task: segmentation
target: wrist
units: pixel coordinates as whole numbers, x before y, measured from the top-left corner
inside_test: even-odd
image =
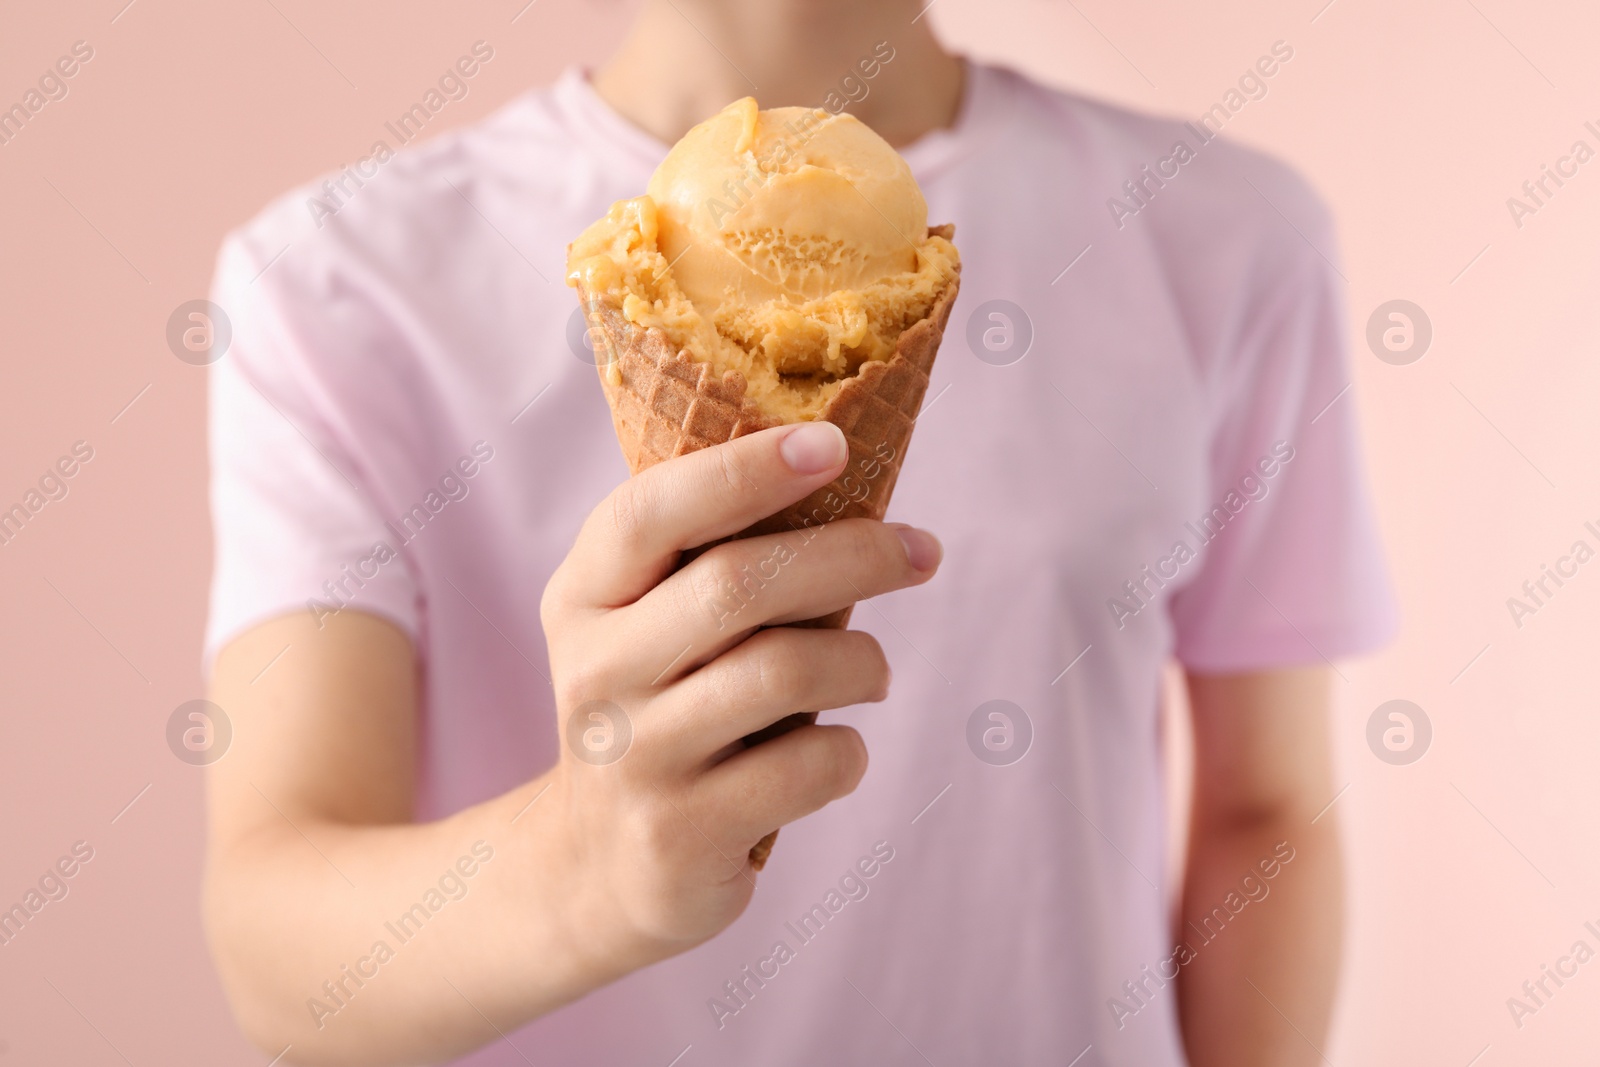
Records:
[[[574,796],[570,774],[564,764],[557,764],[518,804],[519,809],[541,790],[545,791],[517,820],[525,855],[531,867],[528,884],[538,886],[540,912],[547,917],[548,947],[582,995],[671,954],[663,950],[634,922],[619,890],[626,872],[619,873],[610,859],[613,829],[594,826],[594,818]]]

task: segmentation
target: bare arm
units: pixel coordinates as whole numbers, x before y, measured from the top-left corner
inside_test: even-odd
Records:
[[[868,634],[784,626],[832,612],[861,597],[926,581],[938,564],[938,544],[925,534],[862,520],[719,545],[676,570],[681,550],[732,534],[831,480],[845,464],[843,436],[825,423],[771,430],[662,464],[626,482],[595,510],[545,592],[541,607],[554,681],[562,760],[550,771],[502,796],[433,823],[412,822],[417,669],[407,637],[377,617],[342,611],[321,629],[306,615],[263,623],[229,644],[217,659],[213,696],[235,725],[232,747],[210,770],[210,843],[205,900],[208,933],[232,1004],[248,1034],[273,1056],[291,1044],[286,1063],[387,1064],[430,1062],[460,1054],[640,967],[686,950],[721,932],[746,906],[756,882],[746,854],[763,835],[853,790],[867,766],[859,734],[845,726],[808,726],[748,749],[739,740],[787,715],[883,699],[889,678],[881,650]],[[568,737],[573,714],[591,700],[611,701],[631,722],[632,746],[615,762],[578,758]],[[720,628],[707,596],[752,561],[773,555],[779,541],[792,542],[792,560],[741,614],[744,629]]]
[[[1195,727],[1195,796],[1179,938],[1193,950],[1193,958],[1180,969],[1180,1023],[1193,1067],[1306,1067],[1321,1063],[1339,968],[1343,922],[1342,864],[1332,812],[1310,822],[1333,795],[1329,754],[1327,671],[1319,667],[1222,676],[1189,675],[1188,685]]]
[[[206,918],[214,952],[237,1015],[246,1032],[274,1055],[290,1044],[289,1063],[405,1063],[480,1043],[488,1030],[476,1010],[501,1023],[527,1018],[611,977],[604,960],[617,948],[565,937],[579,920],[559,889],[566,860],[553,820],[514,815],[553,775],[438,823],[411,824],[415,738],[415,668],[409,639],[392,625],[371,615],[343,611],[320,630],[308,615],[295,614],[260,625],[228,645],[218,659],[212,697],[230,716],[236,733],[230,752],[212,768]],[[255,683],[250,681],[287,644],[290,650]],[[424,899],[432,889],[446,902],[433,914]],[[515,942],[518,952],[482,950]]]

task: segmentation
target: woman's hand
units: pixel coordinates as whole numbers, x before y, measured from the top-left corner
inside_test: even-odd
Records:
[[[741,913],[755,885],[747,853],[762,836],[853,791],[866,769],[867,755],[859,734],[848,726],[805,726],[748,749],[740,739],[796,712],[816,712],[885,698],[890,672],[877,640],[863,632],[783,626],[828,614],[864,598],[926,581],[939,565],[940,545],[924,531],[860,519],[718,544],[677,570],[684,551],[727,537],[784,508],[838,476],[848,458],[843,434],[830,423],[816,422],[764,431],[657,465],[618,487],[591,515],[545,591],[542,605],[563,746],[546,817],[562,814],[572,866],[595,909],[586,920],[619,935],[615,950],[634,967],[682,950],[718,933]]]

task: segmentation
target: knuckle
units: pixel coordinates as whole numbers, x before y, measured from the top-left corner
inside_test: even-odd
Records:
[[[853,647],[849,650],[869,661],[887,667],[887,660],[880,641],[870,632],[859,630],[843,630],[842,635]]]
[[[542,628],[547,635],[556,630],[561,610],[561,595],[557,587],[560,574],[559,567],[542,590],[539,605],[539,615]]]
[[[652,862],[659,862],[675,853],[682,840],[682,819],[670,805],[656,797],[649,797],[636,804],[624,819],[624,832],[631,841],[638,854]]]
[[[895,573],[902,569],[903,551],[895,552],[887,540],[896,540],[882,523],[850,523],[845,533],[845,550],[848,554],[848,562],[858,574],[876,578]]]
[[[714,484],[718,492],[731,497],[740,494],[751,481],[740,460],[740,449],[735,447],[717,447],[712,450],[717,460],[711,467],[711,475],[715,480]]]
[[[850,639],[858,646],[858,653],[867,665],[867,675],[874,682],[872,701],[876,703],[887,698],[891,676],[891,670],[885,653],[880,642],[872,635],[863,631],[845,631],[855,636]]]
[[[883,573],[898,576],[909,573],[910,569],[905,545],[894,531],[882,522],[874,522],[869,529],[876,565]]]
[[[599,661],[590,659],[563,666],[553,680],[558,707],[564,709],[569,714],[586,702],[599,699],[615,701],[617,694],[612,680],[614,675],[607,665]]]
[[[755,651],[756,685],[759,694],[768,698],[781,698],[778,702],[786,706],[796,703],[795,697],[805,688],[809,675],[802,652],[793,641],[781,639],[790,635],[768,630],[762,637]]]
[[[867,761],[865,745],[858,732],[849,727],[836,725],[801,727],[794,735],[797,742],[781,761],[775,761],[750,782],[746,796],[750,804],[776,802],[779,808],[798,814],[817,810],[829,803],[854,791],[865,774]]]
[[[645,507],[641,496],[643,491],[635,480],[631,479],[615,489],[611,494],[607,505],[602,505],[616,542],[623,552],[631,554],[637,551],[646,539]]]
[[[702,612],[709,610],[707,606],[724,599],[737,588],[743,567],[742,555],[736,546],[730,544],[715,547],[701,556],[686,571],[686,591],[691,603],[684,606],[688,610]]]
[[[556,568],[541,593],[539,611],[541,624],[547,635],[558,632],[567,613],[570,601],[570,582],[568,565],[564,563]]]
[[[709,594],[721,591],[737,582],[744,565],[743,555],[738,546],[732,543],[715,547],[703,556],[706,563],[703,579],[706,584],[705,592]]]
[[[685,643],[701,629],[705,620],[713,615],[716,600],[714,590],[698,576],[693,576],[681,583],[674,583],[668,611],[669,619],[664,621],[664,625],[681,628]]]
[[[848,726],[834,726],[829,728],[831,754],[827,767],[831,771],[835,797],[847,795],[855,790],[864,776],[868,766],[868,753],[863,739],[858,731]]]

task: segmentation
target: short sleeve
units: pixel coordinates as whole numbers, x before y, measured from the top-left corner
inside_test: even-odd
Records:
[[[220,648],[251,625],[300,610],[321,621],[346,607],[385,616],[414,637],[418,620],[417,586],[351,455],[318,406],[317,354],[304,349],[293,313],[276,305],[259,275],[271,264],[235,235],[221,249],[211,298],[232,323],[231,345],[209,371],[209,439],[211,508],[214,531],[214,565],[203,664],[207,676]]]
[[[1171,605],[1177,659],[1190,669],[1218,674],[1326,661],[1373,650],[1390,640],[1398,621],[1361,462],[1347,354],[1342,301],[1330,255],[1335,255],[1331,227],[1319,209],[1319,220],[1303,238],[1291,230],[1271,267],[1260,272],[1261,297],[1248,302],[1220,361],[1205,511],[1193,518],[1189,531],[1203,542],[1198,576],[1174,595]]]

